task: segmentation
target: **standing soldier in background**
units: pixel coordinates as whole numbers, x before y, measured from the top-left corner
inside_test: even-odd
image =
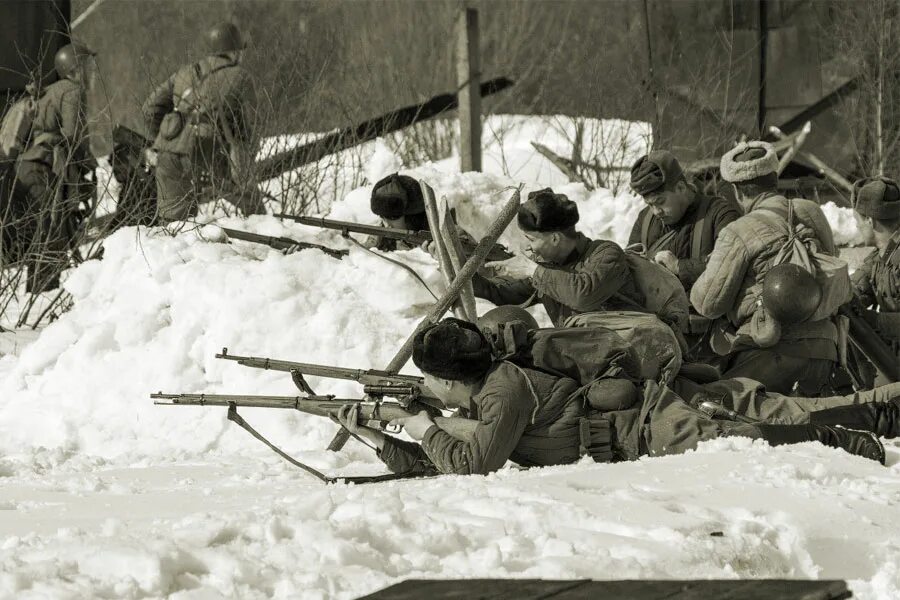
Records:
[[[230,23],[222,23],[207,31],[206,40],[208,54],[205,58],[181,68],[154,91],[143,105],[143,112],[148,132],[156,140],[147,162],[156,162],[156,174],[159,217],[164,221],[183,220],[197,215],[201,193],[205,185],[211,186],[213,193],[238,189],[239,208],[246,214],[262,213],[257,196],[246,198],[241,188],[245,185],[252,155],[252,133],[248,121],[248,104],[253,91],[248,73],[240,65],[245,45],[236,26]]]
[[[885,177],[860,180],[854,187],[854,207],[857,213],[871,225],[874,235],[875,249],[866,259],[864,263],[852,276],[855,294],[861,309],[874,309],[860,311],[889,346],[897,356],[896,360],[900,363],[900,187],[896,181]]]
[[[832,319],[784,324],[775,343],[760,343],[754,335],[740,335],[747,325],[755,325],[752,317],[762,315],[760,301],[763,284],[786,237],[791,210],[797,227],[815,242],[819,253],[837,256],[830,227],[820,207],[814,202],[803,199],[788,200],[777,193],[777,175],[778,159],[771,144],[763,142],[741,143],[722,157],[720,166],[723,179],[734,184],[745,215],[724,228],[717,241],[706,268],[694,285],[690,295],[692,304],[701,315],[711,319],[719,319],[712,334],[713,348],[718,354],[729,357],[722,378],[748,377],[763,383],[767,391],[785,394],[794,392],[795,385],[802,396],[819,396],[826,390],[838,358],[837,329]],[[797,277],[780,287],[782,308],[801,305],[813,295],[815,281]]]
[[[86,92],[95,53],[82,44],[72,43],[61,48],[55,55],[54,66],[60,80],[48,86],[40,96],[31,129],[30,143],[18,159],[16,167],[17,185],[27,195],[29,203],[23,225],[31,235],[32,245],[25,262],[28,268],[27,291],[37,293],[58,287],[60,272],[67,267],[69,250],[80,219],[79,202],[90,203],[95,185],[84,178],[97,164],[90,151],[88,125],[86,114]]]
[[[646,257],[662,265],[678,277],[687,293],[703,271],[717,239],[724,227],[742,216],[741,208],[734,201],[719,197],[706,196],[688,181],[677,159],[667,150],[658,150],[641,157],[631,169],[631,186],[635,193],[641,195],[647,205],[638,215],[629,238],[629,245],[642,244]],[[692,311],[687,341],[695,360],[711,359],[708,338],[709,321]]]

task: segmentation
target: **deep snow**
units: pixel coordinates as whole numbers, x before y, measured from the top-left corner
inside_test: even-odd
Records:
[[[17,354],[0,358],[0,597],[354,598],[408,577],[688,578],[731,577],[849,578],[857,598],[900,598],[898,446],[889,443],[888,468],[813,444],[775,449],[735,438],[704,444],[697,453],[605,466],[590,462],[525,472],[510,468],[487,477],[443,477],[363,486],[326,486],[293,468],[226,420],[223,408],[153,407],[148,394],[156,391],[295,394],[288,375],[240,367],[212,356],[226,345],[231,352],[359,368],[384,367],[433,300],[427,291],[407,273],[346,242],[337,234],[263,217],[225,219],[208,213],[202,221],[351,249],[341,262],[312,249],[288,256],[251,243],[222,244],[221,231],[212,223],[171,238],[163,232],[125,229],[107,240],[104,260],[86,262],[65,280],[76,306]],[[579,202],[583,231],[624,243],[641,202],[629,195],[571,185],[528,148],[535,125],[523,120],[518,134],[498,142],[506,150],[485,163],[516,167],[528,191],[550,184]],[[377,473],[382,468],[372,452],[354,441],[338,454],[323,450],[336,428],[328,420],[280,411],[244,410],[245,417],[276,443],[312,465],[332,473]],[[461,225],[479,237],[518,180],[497,171],[459,175],[452,160],[413,169],[456,207]],[[330,209],[330,218],[375,222],[367,210],[369,186],[354,189]],[[372,143],[365,177],[371,182],[401,165],[383,142]],[[393,255],[416,269],[437,293],[443,287],[433,259],[419,249]],[[846,244],[861,237],[851,215],[835,207],[827,208],[838,238]],[[355,383],[310,379],[317,392],[359,394]],[[514,226],[500,240],[514,249],[522,246]]]

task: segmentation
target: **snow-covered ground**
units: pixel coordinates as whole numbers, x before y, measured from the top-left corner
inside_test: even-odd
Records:
[[[161,231],[125,229],[107,240],[104,260],[86,262],[65,279],[75,307],[49,326],[31,343],[0,359],[0,598],[170,597],[175,598],[352,598],[409,577],[700,578],[764,577],[847,578],[858,598],[900,598],[900,446],[889,444],[888,468],[813,444],[777,449],[739,439],[717,441],[687,455],[611,465],[589,463],[525,471],[509,468],[488,477],[452,477],[363,485],[325,485],[287,464],[226,419],[224,408],[154,407],[151,391],[296,394],[287,374],[250,369],[213,358],[225,345],[234,353],[360,368],[384,367],[434,299],[406,272],[350,244],[338,235],[263,216],[243,220],[206,214],[202,221],[213,223],[172,237]],[[578,201],[585,233],[624,243],[641,204],[639,199],[567,183],[521,139],[511,136],[504,143],[506,165],[518,164],[514,177],[498,172],[459,174],[452,160],[411,169],[455,205],[462,226],[479,237],[520,179],[529,191],[549,184]],[[323,450],[336,428],[328,419],[272,410],[243,410],[245,417],[273,442],[322,471],[346,474],[379,473],[382,467],[369,449],[352,441],[338,454]],[[342,261],[310,249],[286,256],[257,244],[223,244],[216,224],[351,249]],[[332,218],[374,222],[368,211],[369,187],[360,187],[330,208]],[[444,288],[433,260],[419,249],[393,255],[415,268],[436,294]],[[402,165],[383,142],[372,143],[365,176],[370,182]],[[350,395],[362,391],[353,383],[309,378],[317,392]],[[854,222],[837,208],[828,218],[849,241],[858,235]],[[522,245],[513,226],[501,240],[514,249]],[[491,151],[485,164],[502,164],[503,158]],[[546,146],[563,143],[547,134]]]

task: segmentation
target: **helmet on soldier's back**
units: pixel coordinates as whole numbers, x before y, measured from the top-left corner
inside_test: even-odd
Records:
[[[224,22],[216,25],[209,29],[206,35],[206,43],[207,49],[210,54],[217,54],[234,51],[243,50],[246,46],[236,25],[229,22]]]
[[[489,310],[479,317],[476,322],[478,326],[481,330],[495,330],[502,324],[515,321],[523,322],[529,330],[539,329],[539,326],[535,318],[525,309],[517,305],[502,305]]]
[[[810,272],[798,265],[790,263],[784,263],[773,267],[766,273],[762,291],[762,304],[771,316],[784,326],[803,322],[807,320],[815,313],[822,299],[822,289],[818,282]]]
[[[85,45],[77,42],[73,42],[60,48],[56,53],[54,57],[54,67],[57,73],[60,78],[66,78],[74,72],[81,66],[83,66],[88,58],[96,55],[95,52]]]

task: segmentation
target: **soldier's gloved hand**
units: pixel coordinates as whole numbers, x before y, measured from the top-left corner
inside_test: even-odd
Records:
[[[420,246],[420,248],[429,254],[433,258],[438,261],[438,256],[436,243],[432,240],[425,240]]]
[[[516,256],[508,260],[489,263],[489,266],[497,276],[515,279],[527,279],[533,276],[538,265],[537,263],[525,256]]]
[[[679,259],[670,251],[666,250],[664,251],[657,252],[653,259],[657,263],[663,266],[675,275],[679,275]]]
[[[156,151],[151,148],[147,148],[144,152],[145,161],[147,166],[152,167],[156,167],[158,159],[158,155]]]
[[[390,422],[390,425],[402,426],[408,435],[415,440],[420,441],[428,430],[434,423],[426,411],[422,411],[413,416],[395,419]]]

